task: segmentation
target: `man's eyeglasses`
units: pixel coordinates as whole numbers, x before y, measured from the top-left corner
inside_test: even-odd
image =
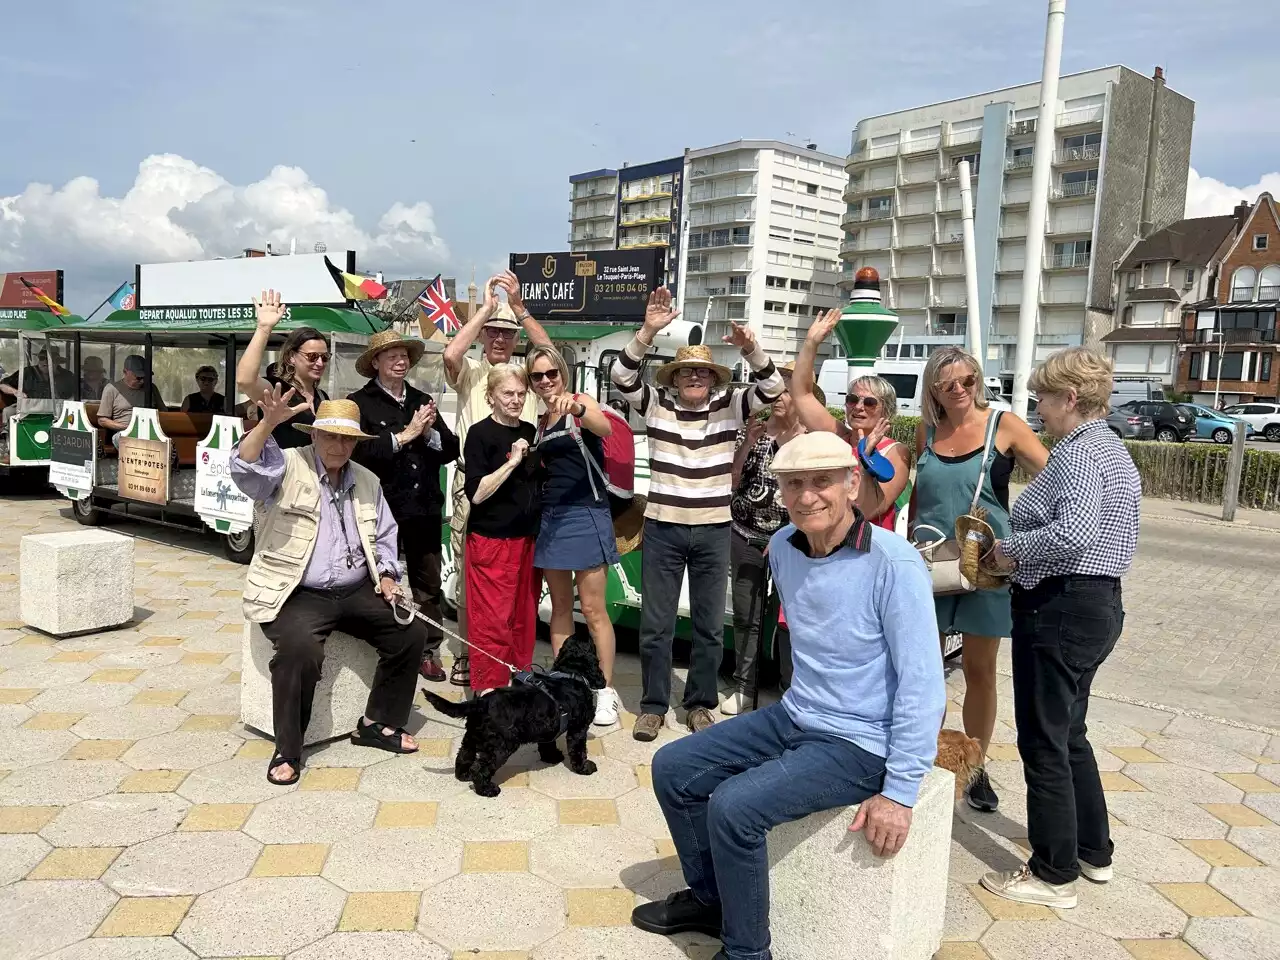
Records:
[[[714,376],[714,371],[709,368],[701,367],[685,368],[678,371],[677,375],[682,376],[686,379],[712,379]]]
[[[875,410],[879,405],[879,399],[875,397],[863,396],[851,396],[846,398],[846,405],[853,408],[864,406],[869,410]]]
[[[331,358],[331,352],[322,352],[300,351],[298,355],[302,357],[307,363],[313,364],[318,362],[327,364]]]
[[[955,392],[959,389],[966,392],[971,390],[975,387],[977,380],[977,376],[972,374],[962,378],[956,378],[935,382],[933,387],[942,393],[950,393]]]
[[[485,328],[484,333],[489,337],[496,340],[514,340],[516,337],[516,331],[498,328]]]
[[[555,368],[545,371],[531,371],[530,378],[533,383],[540,383],[544,381],[553,382],[559,379],[559,371]]]

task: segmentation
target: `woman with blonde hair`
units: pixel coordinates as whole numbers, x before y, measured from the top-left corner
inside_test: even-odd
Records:
[[[465,493],[471,504],[466,537],[465,578],[469,615],[469,640],[482,654],[472,658],[469,685],[480,695],[510,683],[510,673],[497,659],[523,669],[531,663],[534,648],[539,584],[534,575],[534,545],[539,523],[539,502],[534,459],[531,451],[535,438],[535,426],[521,419],[529,380],[523,367],[500,362],[489,369],[485,386],[492,413],[469,427],[465,443]]]
[[[1076,907],[1075,881],[1080,874],[1098,884],[1112,879],[1112,847],[1105,798],[1092,748],[1086,736],[1086,718],[1092,678],[1118,641],[1124,620],[1120,578],[1130,567],[1138,539],[1141,480],[1124,445],[1105,424],[1112,385],[1112,364],[1095,350],[1072,348],[1052,354],[1030,379],[1047,432],[1058,439],[1044,469],[1015,502],[1009,532],[996,544],[991,557],[997,569],[1012,573],[1012,667],[1018,746],[1024,765],[1031,860],[1017,870],[984,875],[981,885],[1005,899],[1064,908]]]
[[[975,358],[958,346],[946,346],[933,353],[925,366],[921,421],[916,434],[917,469],[911,509],[913,539],[919,544],[953,536],[957,518],[969,512],[975,495],[998,539],[1009,532],[1009,484],[1015,463],[1033,476],[1043,470],[1048,454],[1038,437],[1020,417],[991,410],[985,398],[982,368]],[[980,741],[984,758],[994,731],[996,715],[996,663],[1000,639],[1010,635],[1012,623],[1008,587],[935,596],[935,608],[941,637],[954,632],[962,634],[962,662],[966,688],[962,711],[965,734]],[[984,769],[979,772],[965,792],[970,807],[982,811],[995,811],[999,802]]]
[[[541,518],[534,550],[534,563],[547,579],[552,607],[550,629],[552,648],[557,655],[563,642],[574,630],[574,592],[575,582],[582,612],[592,636],[606,684],[597,694],[594,724],[607,726],[618,722],[618,698],[611,685],[616,640],[606,604],[607,567],[619,561],[604,471],[603,438],[613,433],[610,420],[593,397],[571,391],[569,369],[558,349],[548,345],[534,345],[524,359],[532,389],[545,406],[537,430],[535,446],[539,461]]]

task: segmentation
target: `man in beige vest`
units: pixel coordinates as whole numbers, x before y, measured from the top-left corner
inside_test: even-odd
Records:
[[[524,306],[519,280],[508,270],[486,282],[483,305],[452,338],[444,351],[443,358],[447,383],[457,394],[457,413],[454,431],[461,449],[465,449],[466,434],[471,425],[490,415],[486,383],[489,370],[494,365],[511,361],[522,327],[532,345],[551,345],[550,337]],[[451,492],[451,550],[457,574],[455,580],[455,602],[460,633],[467,635],[464,546],[470,503],[464,492],[465,466],[461,454],[456,462]],[[464,653],[455,660],[450,682],[464,687],[469,683],[468,660]],[[536,424],[538,402],[533,391],[528,391],[521,419]],[[466,353],[478,336],[481,340],[482,355],[479,360]],[[507,293],[507,303],[501,302],[496,294],[499,287]]]
[[[291,405],[294,392],[277,386],[260,401],[263,414],[256,427],[239,441],[231,459],[231,476],[242,492],[261,504],[263,516],[243,595],[245,619],[260,624],[276,650],[270,662],[276,748],[267,772],[269,782],[284,785],[296,782],[300,774],[303,742],[324,657],[324,642],[336,628],[371,643],[380,657],[364,715],[350,736],[353,743],[399,753],[413,753],[419,746],[404,730],[415,693],[415,680],[427,638],[423,625],[416,619],[406,626],[398,623],[389,604],[399,595],[398,530],[374,473],[349,460],[357,440],[370,438],[360,430],[360,410],[352,400],[322,401],[311,424],[294,427],[312,435],[312,445],[283,451],[270,434],[308,404]]]

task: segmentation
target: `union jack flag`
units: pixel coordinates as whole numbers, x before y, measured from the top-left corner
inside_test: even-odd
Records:
[[[455,313],[452,302],[448,299],[441,274],[434,279],[417,298],[417,302],[427,321],[433,324],[442,332],[446,334],[455,333],[461,325]]]

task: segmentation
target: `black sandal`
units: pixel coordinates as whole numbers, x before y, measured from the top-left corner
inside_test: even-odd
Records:
[[[384,734],[382,729],[384,725],[379,723],[365,725],[362,720],[357,722],[357,728],[351,733],[351,742],[356,745],[371,747],[398,754],[410,754],[419,751],[417,746],[407,750],[403,745],[403,737],[408,733],[402,728],[398,728],[390,735]]]
[[[300,778],[301,764],[299,759],[284,757],[277,752],[270,761],[266,777],[269,783],[282,786],[296,784]],[[273,776],[273,771],[286,764],[292,766],[294,771],[291,779],[280,779]]]

